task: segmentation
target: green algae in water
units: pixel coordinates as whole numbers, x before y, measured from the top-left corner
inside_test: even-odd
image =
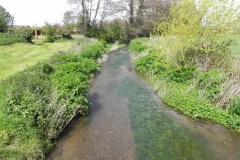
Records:
[[[129,109],[132,129],[133,129],[136,146],[136,151],[138,159],[139,160],[188,160],[192,159],[196,160],[217,159],[211,150],[196,134],[192,132],[186,127],[182,124],[174,120],[161,110],[153,101],[150,94],[142,87],[136,83],[133,79],[129,78],[122,79],[122,81],[118,90],[118,95],[122,97],[128,97],[129,101]]]
[[[120,70],[120,66],[125,64],[129,59],[129,57],[125,55],[121,55],[121,57],[117,59],[117,60],[110,64],[109,68],[109,72],[113,78],[114,77],[115,77],[119,74]]]
[[[107,91],[109,92],[113,92],[117,87],[117,81],[112,80],[114,81],[109,82],[106,88]]]

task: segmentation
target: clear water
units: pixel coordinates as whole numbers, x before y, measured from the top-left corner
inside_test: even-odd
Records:
[[[219,125],[210,122],[202,121],[195,121],[173,110],[162,103],[151,87],[142,80],[135,71],[129,55],[126,48],[110,53],[108,61],[104,65],[101,71],[96,77],[89,92],[88,98],[91,104],[91,108],[89,116],[80,118],[61,135],[57,141],[55,147],[51,150],[46,159],[73,160],[132,160],[201,160],[236,160],[240,159],[240,137],[232,132]]]

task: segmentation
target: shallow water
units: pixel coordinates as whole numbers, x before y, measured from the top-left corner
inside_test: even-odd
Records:
[[[63,160],[119,160],[129,160],[134,159],[141,160],[177,159],[175,160],[190,159],[209,159],[236,160],[240,159],[240,137],[232,132],[221,126],[210,122],[202,121],[195,121],[179,113],[164,105],[151,87],[142,80],[136,72],[126,48],[110,53],[108,61],[103,66],[101,71],[96,77],[92,84],[88,97],[91,104],[91,108],[89,116],[80,118],[61,135],[57,140],[55,147],[51,150],[46,159]]]

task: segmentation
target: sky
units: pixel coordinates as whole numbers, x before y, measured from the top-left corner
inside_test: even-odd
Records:
[[[44,25],[44,22],[48,22],[52,24],[58,23],[62,24],[63,16],[64,12],[67,11],[71,10],[71,5],[70,7],[67,3],[66,4],[67,0],[0,0],[0,5],[6,9],[10,14],[15,16],[15,25],[28,25],[32,27],[33,26],[39,26],[39,27]]]
[[[70,7],[67,3],[66,4],[67,0],[0,0],[0,5],[2,5],[10,14],[15,16],[15,25],[28,25],[32,27],[33,26],[39,26],[39,27],[44,25],[44,22],[48,22],[52,24],[58,23],[62,24],[63,16],[64,12],[71,10],[71,5]],[[240,0],[234,0],[239,4]]]

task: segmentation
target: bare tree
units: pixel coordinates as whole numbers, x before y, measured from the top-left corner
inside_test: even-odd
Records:
[[[64,14],[63,20],[63,24],[66,26],[68,26],[70,24],[74,17],[73,18],[73,13],[70,11],[66,11]]]
[[[128,38],[133,38],[137,36],[149,36],[150,32],[155,24],[165,17],[163,16],[167,11],[170,3],[166,0],[68,0],[68,3],[73,6],[72,12],[74,16],[78,17],[78,26],[82,33],[87,34],[97,28],[102,28],[103,21],[111,21],[117,18],[117,19],[121,18],[125,21],[126,27],[125,26]]]
[[[102,7],[101,5],[100,18],[101,16],[99,23],[100,21],[100,25],[101,27],[102,23],[105,19],[112,19],[116,18],[118,14],[120,14],[123,10],[121,5],[119,5],[119,3],[121,4],[120,1],[112,0],[103,0]]]
[[[145,36],[149,36],[149,35],[155,24],[156,24],[163,19],[164,19],[169,7],[170,7],[170,1],[162,0],[125,0],[128,4],[129,8],[126,10],[128,14],[129,18],[128,24],[129,30],[131,33],[131,37],[140,36],[140,37]]]
[[[100,7],[102,0],[68,0],[67,2],[71,5],[73,6],[73,12],[78,18],[78,22],[79,26],[82,30],[83,32],[87,32],[93,27],[96,25],[96,20],[98,16],[100,8]]]

